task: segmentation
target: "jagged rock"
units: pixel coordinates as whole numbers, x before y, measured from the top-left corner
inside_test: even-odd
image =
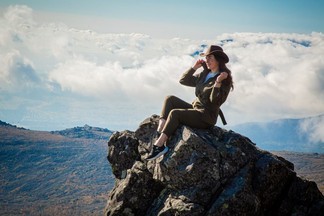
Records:
[[[293,164],[283,158],[259,149],[248,138],[234,132],[224,130],[216,126],[209,130],[194,129],[186,126],[180,127],[168,141],[170,151],[165,155],[157,160],[148,162],[144,159],[148,154],[155,140],[154,135],[158,122],[158,116],[154,115],[143,122],[135,132],[126,131],[113,134],[108,143],[108,159],[111,164],[116,179],[115,186],[109,194],[107,204],[104,215],[215,215],[324,215],[324,198],[314,182],[306,181],[295,175]]]
[[[108,146],[109,150],[107,158],[111,165],[113,173],[117,179],[122,179],[126,177],[126,173],[128,169],[132,168],[132,167],[137,159],[138,161],[140,156],[138,150],[138,142],[132,133],[128,131],[124,131],[123,133],[115,132],[111,137],[109,141]]]
[[[134,165],[129,169],[127,171],[127,175],[125,179],[117,181],[114,189],[110,193],[108,202],[110,203],[110,206],[106,213],[108,215],[143,215],[150,206],[152,201],[158,196],[160,192],[163,188],[162,184],[156,181],[152,178],[152,174],[148,171],[143,163],[137,160]]]

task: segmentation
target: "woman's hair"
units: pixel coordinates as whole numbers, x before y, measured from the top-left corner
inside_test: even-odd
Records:
[[[222,82],[226,85],[230,85],[233,91],[234,87],[233,82],[233,80],[231,72],[231,70],[227,68],[227,67],[223,58],[219,56],[214,54],[214,56],[217,61],[219,65],[219,71],[224,71],[228,73],[228,77]]]

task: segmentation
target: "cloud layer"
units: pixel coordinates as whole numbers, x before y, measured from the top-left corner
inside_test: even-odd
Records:
[[[59,125],[63,120],[73,124],[90,123],[115,129],[131,129],[137,126],[138,121],[154,113],[159,114],[164,97],[172,93],[190,102],[194,99],[194,90],[180,85],[178,80],[182,73],[191,66],[200,57],[196,54],[207,45],[214,44],[221,45],[230,58],[229,67],[232,71],[235,83],[235,88],[224,105],[225,114],[230,125],[250,121],[263,121],[289,117],[305,117],[324,113],[324,41],[323,33],[300,34],[242,33],[217,35],[212,39],[202,41],[177,38],[169,40],[156,39],[139,33],[127,34],[101,34],[88,30],[81,30],[58,23],[39,24],[33,17],[33,10],[25,6],[11,6],[0,19],[0,59],[2,66],[0,70],[0,118],[10,120],[14,123],[20,122],[32,128],[31,124],[38,124],[44,128],[60,128],[68,125]],[[54,121],[47,117],[53,115],[59,117]],[[30,115],[38,110],[39,115]]]
[[[324,115],[322,115],[317,118],[307,118],[301,122],[300,127],[302,133],[307,134],[308,134],[308,138],[311,143],[324,143]]]

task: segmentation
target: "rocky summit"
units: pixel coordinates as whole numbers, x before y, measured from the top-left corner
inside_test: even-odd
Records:
[[[208,130],[196,129],[185,126],[179,127],[172,137],[168,140],[167,144],[170,148],[168,153],[154,161],[145,160],[156,138],[155,133],[159,117],[154,115],[143,121],[135,132],[128,131],[116,132],[111,136],[108,142],[108,160],[111,165],[115,179],[115,187],[109,192],[105,215],[191,215],[254,215],[324,215],[324,197],[317,187],[316,183],[299,178],[294,171],[294,165],[285,159],[258,148],[250,139],[232,131],[228,131],[216,126]]]

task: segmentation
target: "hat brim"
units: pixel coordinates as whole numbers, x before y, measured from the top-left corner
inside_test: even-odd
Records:
[[[229,62],[229,58],[228,57],[223,51],[216,50],[214,51],[205,53],[201,53],[200,56],[204,57],[210,55],[210,54],[214,54],[224,59],[226,64],[227,63]]]

